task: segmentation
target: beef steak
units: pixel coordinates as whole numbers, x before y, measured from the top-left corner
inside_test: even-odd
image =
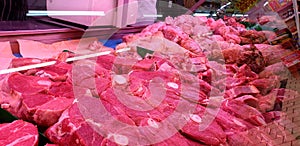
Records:
[[[0,124],[0,145],[4,146],[4,145],[8,146],[9,145],[31,146],[37,146],[38,144],[38,130],[33,124],[20,120],[16,120],[15,122],[9,123]]]

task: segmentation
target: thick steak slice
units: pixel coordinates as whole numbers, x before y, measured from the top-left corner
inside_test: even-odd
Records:
[[[8,86],[13,90],[19,92],[23,94],[32,94],[41,92],[46,91],[48,91],[52,84],[52,81],[50,80],[46,77],[27,76],[26,76],[19,73],[14,73],[10,75],[7,82],[8,82]]]
[[[50,95],[41,94],[39,93],[40,94],[28,95],[23,95],[23,98],[21,107],[19,111],[18,112],[17,116],[23,119],[24,120],[33,121],[33,116],[36,111],[38,108],[40,106],[48,102],[53,99],[54,99],[54,97]]]
[[[116,121],[115,120],[107,117],[107,114],[99,114],[99,106],[100,102],[99,99],[85,96],[84,95],[79,99],[68,109],[63,112],[58,122],[46,130],[45,135],[49,138],[51,142],[61,145],[72,146],[74,145],[87,146],[101,145],[106,143],[102,141],[106,138],[110,140],[109,134],[116,131],[111,130],[114,128],[119,130],[125,127],[114,126],[118,124],[112,122]],[[134,125],[133,121],[128,117],[124,115],[114,116],[117,120],[130,125]],[[80,110],[79,106],[83,108],[89,107],[89,109]],[[100,121],[104,121],[103,123]]]
[[[55,98],[51,100],[37,108],[37,109],[34,115],[33,116],[34,121],[38,124],[44,126],[50,126],[56,123],[59,118],[64,110],[66,110],[72,103],[74,99],[70,99],[61,97],[59,98]]]
[[[7,145],[6,146],[10,145],[15,146],[37,146],[38,144],[38,131],[36,127],[32,124],[21,120],[18,120],[11,123],[8,123],[0,124],[0,145],[3,146]]]
[[[50,141],[60,145],[70,146],[75,145],[81,146],[86,145],[92,146],[93,145],[100,145],[103,138],[103,137],[96,133],[88,124],[84,119],[81,114],[77,106],[77,104],[73,104],[70,108],[64,111],[60,118],[58,122],[46,130],[45,134],[47,138],[49,138]]]

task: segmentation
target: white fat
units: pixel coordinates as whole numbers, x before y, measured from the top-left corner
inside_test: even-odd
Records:
[[[193,121],[197,123],[201,123],[202,122],[202,118],[199,116],[194,114],[190,114],[190,117]]]
[[[49,81],[43,80],[39,80],[37,83],[40,85],[44,85],[49,86],[51,85],[51,82]]]
[[[42,70],[39,71],[35,74],[41,77],[52,77],[52,75],[47,73]]]
[[[91,97],[92,97],[92,93],[91,90],[87,89],[86,90],[85,95]]]
[[[93,125],[98,127],[102,127],[102,124],[98,123],[91,119],[86,119],[86,123],[87,122]]]
[[[74,99],[72,104],[78,103],[79,102],[77,98]]]
[[[120,75],[114,75],[113,80],[118,84],[124,84],[128,81],[127,80],[124,76]]]
[[[177,84],[173,82],[168,82],[167,85],[172,88],[177,89],[179,88],[178,84]]]
[[[40,76],[43,77],[51,77],[49,78],[54,77],[52,75],[45,72]]]
[[[169,71],[173,68],[167,63],[163,63],[159,68],[159,70],[165,71]]]
[[[113,134],[114,139],[114,143],[115,142],[120,145],[128,145],[129,143],[129,139],[125,136],[117,134]]]
[[[7,146],[13,146],[17,145],[21,142],[25,141],[33,137],[35,137],[36,140],[37,138],[37,136],[33,135],[27,135],[16,139],[12,142],[11,143],[6,145]]]
[[[37,59],[32,59],[31,62],[34,63],[40,63],[42,61]]]
[[[75,141],[78,145],[79,143],[79,139],[76,139]]]
[[[1,103],[1,108],[4,109],[8,109],[10,106],[10,104],[8,103],[3,103],[2,105]]]
[[[256,120],[262,124],[265,125],[267,123],[263,120],[265,119],[259,118],[261,117],[256,117]]]
[[[139,87],[137,91],[136,92],[138,93],[143,91],[143,87]]]
[[[150,120],[149,118],[147,122],[148,124],[148,125],[155,128],[159,128],[159,126],[156,121],[150,118]]]
[[[234,119],[232,119],[234,123],[242,127],[246,127],[244,124],[237,120],[233,118]]]

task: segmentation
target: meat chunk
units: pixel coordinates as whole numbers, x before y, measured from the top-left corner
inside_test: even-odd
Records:
[[[266,123],[264,118],[260,112],[256,109],[250,106],[245,104],[241,101],[235,100],[225,100],[222,105],[222,109],[230,113],[231,113],[237,117],[238,117],[253,124],[253,125],[260,126],[265,125]]]
[[[244,50],[241,54],[241,55],[236,63],[240,66],[244,64],[247,64],[251,69],[253,71],[256,73],[258,73],[262,71],[265,68],[266,64],[264,58],[262,54],[256,47],[252,45],[250,48],[244,48]]]
[[[21,145],[26,146],[28,145],[33,146],[37,146],[38,144],[38,129],[33,124],[20,120],[16,120],[15,122],[9,123],[0,124],[0,145]]]
[[[208,124],[206,128],[202,130],[200,130],[200,125],[205,123],[207,122],[202,122],[202,118],[205,111],[205,108],[201,106],[197,106],[195,113],[190,115],[190,119],[185,126],[181,129],[181,133],[182,133],[188,137],[189,137],[197,141],[202,142],[209,145],[217,145],[224,144],[226,140],[226,136],[225,133],[220,125],[214,120],[210,123],[206,123]]]
[[[260,93],[258,89],[254,86],[235,86],[237,87],[233,87],[232,89],[226,91],[230,98],[236,98],[240,96],[247,95],[258,95],[256,94]]]

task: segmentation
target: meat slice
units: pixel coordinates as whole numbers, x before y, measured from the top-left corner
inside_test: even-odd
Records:
[[[240,132],[245,131],[254,127],[254,125],[246,121],[231,114],[221,109],[218,112],[216,119],[216,120],[221,127],[222,127],[224,131],[229,131]]]
[[[15,122],[9,123],[0,124],[0,145],[5,146],[12,145],[29,146],[37,146],[38,144],[38,130],[33,124],[20,120],[16,120]]]
[[[10,67],[13,68],[24,66],[29,65],[41,63],[44,62],[40,59],[32,58],[14,58],[11,62],[11,63]]]
[[[60,62],[54,65],[41,68],[37,69],[36,68],[37,72],[36,71],[35,76],[46,77],[47,77],[53,81],[55,82],[59,82],[59,81],[63,82],[67,80],[69,78],[71,78],[71,72],[72,66],[73,65],[62,62]]]
[[[51,86],[52,85],[52,81],[49,79],[45,77],[28,76],[18,73],[14,73],[10,75],[7,82],[8,82],[8,85],[11,89],[12,90],[19,92],[23,94],[32,94],[42,92],[47,92]]]
[[[38,108],[40,106],[50,101],[50,100],[54,99],[54,97],[50,95],[41,94],[39,93],[40,94],[28,95],[23,95],[22,104],[18,113],[17,116],[25,120],[32,121],[33,121],[33,116],[34,114]]]
[[[261,113],[256,109],[250,106],[245,104],[241,101],[235,100],[225,100],[223,103],[221,108],[226,111],[232,114],[237,117],[249,122],[257,126],[261,126],[266,124],[265,120]]]
[[[260,93],[258,89],[254,86],[250,85],[246,86],[238,86],[234,87],[231,89],[226,91],[226,94],[231,98],[236,98],[240,96],[247,95],[258,95],[256,94]]]
[[[226,80],[226,88],[229,89],[233,88],[237,86],[239,86],[245,83],[246,81],[246,77],[235,78],[233,77],[227,77]]]
[[[74,99],[70,99],[61,97],[62,98],[55,98],[40,106],[37,109],[33,116],[34,121],[39,125],[47,127],[52,125],[56,123],[58,119],[61,115],[63,111],[69,107],[72,103]]]
[[[50,141],[55,143],[59,145],[91,145],[89,146],[96,145],[101,145],[101,143],[103,139],[103,137],[93,130],[93,128],[86,122],[85,121],[80,112],[76,104],[71,106],[68,110],[65,110],[59,119],[59,121],[52,126],[46,130],[45,134]]]
[[[241,101],[246,104],[252,107],[257,108],[258,108],[259,103],[259,99],[251,95],[245,95],[243,96],[242,96],[238,98],[234,99],[235,100]]]
[[[260,94],[265,95],[271,91],[272,89],[279,88],[280,86],[280,82],[277,76],[271,76],[268,78],[263,78],[255,80],[249,83],[250,85],[254,85],[260,92]]]
[[[242,66],[238,68],[237,72],[234,77],[239,78],[246,78],[248,82],[250,82],[256,79],[258,79],[258,75],[256,73],[251,70],[251,69],[247,64],[243,64]]]
[[[225,133],[220,125],[214,120],[210,123],[208,123],[208,127],[202,130],[200,130],[200,125],[207,122],[202,122],[202,117],[205,111],[205,108],[201,106],[198,106],[196,109],[195,113],[190,115],[190,118],[186,125],[181,129],[181,133],[187,137],[188,137],[196,141],[198,141],[204,143],[208,145],[217,145],[224,144],[226,140],[226,136]]]
[[[280,78],[277,80],[281,81],[286,79],[290,76],[290,72],[289,71],[286,67],[282,62],[278,62],[278,63],[273,64],[266,67],[263,71],[259,73],[259,77],[262,78],[269,78],[271,76],[276,75]]]
[[[285,113],[281,111],[271,111],[269,112],[263,113],[263,115],[267,123],[274,122],[272,121],[278,120],[284,116],[285,116]]]
[[[123,144],[122,137],[121,138],[114,134],[114,132],[119,132],[116,130],[130,131],[130,129],[125,129],[124,124],[117,123],[119,122],[124,123],[130,125],[134,125],[134,122],[128,117],[124,114],[118,115],[113,118],[109,117],[110,113],[102,113],[107,111],[100,107],[100,103],[99,99],[83,95],[74,102],[70,108],[64,111],[59,119],[59,121],[46,130],[45,135],[54,143],[61,145],[87,145],[85,146],[101,145],[105,144],[104,139],[116,140],[109,144],[115,144],[115,142]],[[86,109],[87,106],[90,109]],[[76,89],[77,90],[81,88]]]
[[[201,144],[199,143],[186,138],[186,137],[183,136],[179,133],[174,134],[172,137],[168,138],[170,139],[163,140],[165,141],[158,143],[152,145],[155,146],[165,146],[176,145],[180,144],[182,146],[204,146],[204,144]]]
[[[280,45],[273,45],[275,46],[267,45],[255,45],[257,48],[262,54],[265,59],[267,67],[269,65],[271,65],[282,61],[281,60],[281,58],[285,55],[283,54],[288,54],[292,52],[290,49],[285,49]]]

